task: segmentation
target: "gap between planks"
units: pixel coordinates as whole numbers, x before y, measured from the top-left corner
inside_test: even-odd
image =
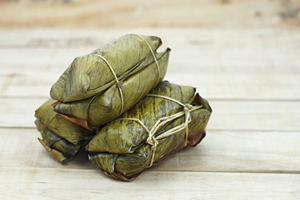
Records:
[[[211,101],[223,101],[238,102],[242,101],[247,102],[299,102],[300,100],[300,99],[251,99],[233,98],[206,98],[206,100]],[[14,96],[0,95],[0,100],[1,98],[6,99],[42,99],[49,98],[51,97],[41,96]]]
[[[293,132],[297,133],[300,132],[300,128],[299,130],[262,130],[256,129],[258,130],[250,129],[237,129],[239,130],[233,129],[215,129],[207,128],[206,131],[221,132],[225,131],[236,132],[251,132],[255,131],[262,132],[280,132],[295,133]],[[29,127],[23,127],[19,126],[19,127],[0,126],[0,129],[23,129],[36,130],[36,128],[35,126]]]
[[[237,170],[233,171],[217,171],[203,170],[199,171],[189,170],[167,170],[169,169],[161,170],[156,170],[155,167],[154,168],[148,169],[142,173],[156,172],[163,173],[211,173],[234,174],[282,174],[289,174],[294,175],[292,174],[298,175],[296,174],[300,175],[300,171],[269,171],[265,170],[249,171],[241,171]],[[35,167],[0,167],[0,171],[7,170],[40,170],[40,169],[52,171],[59,170],[64,170],[72,172],[81,171],[79,172],[86,171],[93,171],[100,172],[99,169],[82,169],[84,168],[78,169],[74,169],[66,168],[68,169],[60,168],[51,168],[43,167],[45,168]]]

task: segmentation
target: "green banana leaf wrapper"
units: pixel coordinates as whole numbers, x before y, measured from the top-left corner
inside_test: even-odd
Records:
[[[54,106],[54,110],[69,120],[81,126],[92,130],[116,118],[121,114],[120,111],[123,113],[127,111],[150,92],[158,83],[162,81],[166,73],[167,70],[170,48],[161,53],[155,53],[156,59],[157,57],[158,67],[151,53],[144,59],[130,75],[120,79],[122,94],[123,94],[124,106],[121,110],[122,103],[118,88],[113,79],[111,86],[105,90],[87,99],[71,102],[57,102]],[[105,74],[112,74],[109,72],[105,71]]]
[[[158,120],[164,117],[173,115],[184,110],[183,106],[177,103],[164,98],[147,96],[133,107],[118,118],[104,125],[96,134],[86,147],[86,150],[89,151],[89,159],[99,167],[103,173],[116,179],[128,181],[134,180],[138,176],[147,168],[148,168],[152,158],[152,154],[151,145],[147,144],[148,133],[142,125],[135,121],[121,118],[133,118],[138,119],[150,130]],[[161,83],[149,93],[166,96],[179,101],[183,104],[190,104],[194,106],[203,106],[190,112],[191,120],[188,125],[188,138],[186,143],[186,129],[182,130],[174,134],[159,140],[155,152],[152,166],[156,166],[180,151],[186,146],[196,146],[205,136],[205,129],[212,111],[207,101],[200,96],[193,87],[176,85],[165,81]],[[184,115],[169,122],[162,126],[154,133],[156,137],[175,127],[185,122],[185,117]]]
[[[64,163],[71,159],[78,151],[82,147],[84,147],[93,136],[95,132],[86,129],[66,119],[59,114],[54,111],[52,105],[56,100],[50,99],[43,104],[35,111],[35,116],[36,118],[35,123],[38,131],[41,133],[42,139],[38,138],[40,142],[49,153],[55,157],[60,163]]]
[[[87,55],[76,58],[58,80],[52,87],[50,92],[51,98],[63,102],[71,102],[89,98],[103,91],[111,86],[115,83],[114,77],[104,60],[100,58],[97,54],[103,56],[111,65],[119,80],[125,79],[133,73],[142,69],[140,65],[144,62],[148,55],[152,56],[151,49],[154,53],[162,43],[160,38],[153,36],[144,36],[132,34],[128,34],[103,46]]]

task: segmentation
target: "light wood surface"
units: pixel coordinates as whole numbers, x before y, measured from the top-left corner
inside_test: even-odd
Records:
[[[211,172],[224,172],[279,173],[299,173],[299,167],[300,163],[299,156],[299,149],[300,141],[293,141],[299,134],[296,132],[286,132],[240,131],[209,131],[206,139],[198,146],[186,149],[164,163],[152,169],[147,170],[145,173],[149,171],[178,171]],[[34,129],[14,128],[16,129],[1,128],[0,157],[7,162],[0,162],[0,167],[19,168],[21,163],[22,168],[62,169],[96,169],[96,166],[88,160],[86,152],[82,151],[72,162],[62,165],[43,149],[36,139],[41,135]]]
[[[296,101],[250,101],[244,100],[240,101],[222,100],[210,100],[209,102],[213,109],[213,113],[207,127],[208,130],[243,130],[247,131],[251,130],[264,131],[300,131],[300,124],[298,121],[300,117],[300,102]],[[35,127],[34,122],[34,111],[49,98],[19,98],[9,97],[7,98],[0,98],[0,108],[2,112],[0,114],[0,128],[9,128],[7,127],[16,128],[20,127],[27,128],[31,128]],[[11,120],[16,118],[19,120]]]
[[[243,199],[273,199],[277,200],[288,199],[299,199],[299,183],[300,179],[299,175],[293,174],[271,174],[249,173],[220,173],[198,172],[176,172],[154,171],[149,172],[135,181],[128,183],[121,182],[109,179],[100,173],[94,170],[64,169],[47,169],[33,168],[29,169],[13,168],[4,168],[0,173],[0,183],[5,186],[0,191],[9,194],[8,199],[108,199],[198,199],[234,199],[238,200]]]
[[[202,0],[186,0],[182,1],[178,0],[125,0],[102,0],[100,1],[94,0],[14,0],[1,0],[0,5],[1,15],[0,26],[11,27],[105,27],[112,27],[116,26],[125,27],[147,26],[158,27],[170,27],[174,26],[191,27],[223,27],[227,28],[238,27],[256,27],[260,28],[271,27],[296,27],[300,25],[300,2],[297,0]]]
[[[288,29],[233,30],[188,28],[183,29],[175,28],[110,28],[106,29],[36,29],[0,30],[0,199],[151,199],[300,199],[300,47],[300,31]],[[164,163],[146,171],[132,183],[126,183],[112,180],[105,176],[88,160],[86,152],[81,152],[68,164],[62,165],[50,156],[37,141],[39,134],[34,125],[34,111],[49,98],[50,87],[76,56],[87,54],[104,43],[128,32],[158,35],[164,40],[163,48],[170,46],[172,50],[166,79],[176,83],[195,86],[202,96],[208,99],[213,109],[212,115],[207,128],[207,136],[197,147],[186,149]]]

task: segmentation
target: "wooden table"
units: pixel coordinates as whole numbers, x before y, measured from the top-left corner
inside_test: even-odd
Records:
[[[105,29],[34,29],[0,30],[0,199],[148,199],[294,199],[300,199],[300,43],[300,30],[279,29],[251,30],[193,29],[194,28],[178,29],[174,28],[166,29],[157,28],[123,29],[109,28]],[[126,33],[137,33],[159,35],[164,41],[163,49],[168,46],[172,49],[166,80],[176,83],[196,86],[201,95],[209,101],[213,109],[213,113],[207,128],[207,136],[197,147],[186,149],[161,165],[145,171],[139,178],[129,183],[113,180],[103,175],[87,158],[87,154],[82,152],[72,161],[65,165],[59,164],[37,141],[39,134],[34,125],[34,112],[49,96],[50,87],[76,56],[87,54],[107,42]]]

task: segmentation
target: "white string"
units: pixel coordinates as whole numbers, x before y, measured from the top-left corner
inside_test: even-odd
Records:
[[[190,112],[200,108],[203,106],[193,106],[189,104],[183,104],[177,100],[172,98],[161,95],[149,94],[146,96],[164,98],[171,101],[175,102],[184,107],[184,110],[170,116],[163,117],[158,120],[150,130],[144,125],[142,121],[136,118],[118,118],[121,120],[130,120],[138,122],[147,132],[148,133],[148,137],[146,141],[147,144],[151,145],[152,156],[151,157],[151,161],[148,167],[152,166],[154,161],[155,153],[158,144],[158,140],[165,138],[178,132],[184,129],[186,129],[185,138],[185,146],[187,145],[188,135],[188,125],[191,120]],[[160,127],[171,121],[183,116],[184,114],[185,116],[185,122],[171,129],[156,137],[155,138],[155,133],[157,132]]]
[[[98,54],[94,54],[99,57],[106,63],[114,77],[118,88],[121,100],[121,107],[120,111],[119,116],[122,114],[124,107],[124,101],[121,87],[120,82],[119,82],[117,77],[113,69],[107,60],[102,56]]]
[[[160,68],[156,57],[154,52],[153,51],[151,47],[147,41],[147,40],[140,36],[140,35],[132,34],[138,37],[144,41],[150,50],[156,64],[158,72],[158,75],[157,80],[155,85],[157,85],[159,81],[160,73]]]
[[[122,91],[120,83],[116,75],[116,74],[111,66],[107,60],[102,56],[98,54],[93,54],[99,57],[106,63],[114,77],[115,80],[118,88],[121,100],[121,107],[120,111],[119,116],[123,113],[124,105],[124,100]],[[142,37],[138,35],[134,34],[132,34],[138,37],[144,41],[150,50],[155,61],[157,67],[158,73],[157,81],[155,85],[157,85],[159,80],[160,74],[160,70],[158,62],[154,52],[153,51],[151,47],[147,41]]]

